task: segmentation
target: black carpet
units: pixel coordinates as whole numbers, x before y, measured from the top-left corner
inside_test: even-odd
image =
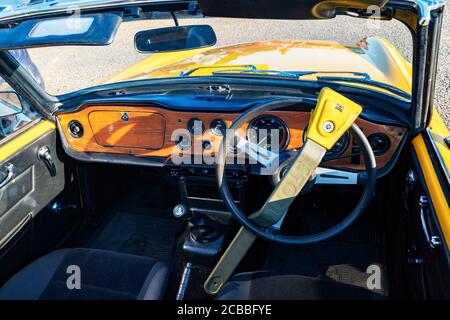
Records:
[[[340,242],[329,242],[301,247],[288,247],[272,245],[270,247],[264,270],[273,271],[284,274],[297,274],[311,277],[332,279],[338,282],[356,286],[367,289],[367,281],[371,273],[367,273],[367,268],[372,265],[379,266],[381,273],[381,288],[370,290],[376,293],[383,295],[387,295],[386,273],[388,273],[383,264],[383,255],[379,248],[361,244],[352,244]]]
[[[270,245],[263,270],[274,271],[284,274],[297,274],[312,277],[329,279],[367,289],[367,281],[372,272],[372,268],[380,268],[381,274],[381,288],[370,290],[384,296],[388,295],[388,272],[385,261],[384,252],[385,245],[382,215],[377,212],[376,208],[371,207],[350,227],[329,241],[313,245],[307,245],[298,247]],[[346,193],[347,189],[337,190],[329,190],[320,190],[315,193],[311,192],[303,197],[305,201],[298,201],[289,212],[283,225],[282,234],[294,236],[301,235],[308,235],[321,232],[342,221],[354,207],[361,193]],[[368,270],[368,266],[373,266]]]
[[[143,214],[124,211],[116,211],[109,220],[104,228],[91,243],[90,247],[100,249],[122,252],[137,255],[153,257],[166,262],[170,260],[174,250],[178,233],[183,224],[182,221],[175,220],[168,217],[166,218],[159,215]]]

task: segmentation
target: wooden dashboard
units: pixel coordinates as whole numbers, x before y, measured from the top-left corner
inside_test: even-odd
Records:
[[[192,139],[192,143],[211,142],[211,149],[200,151],[213,155],[219,147],[222,137],[213,134],[209,128],[211,121],[215,119],[222,119],[228,126],[240,115],[236,113],[184,112],[168,110],[155,106],[87,106],[75,112],[61,113],[56,116],[70,148],[74,151],[84,153],[93,153],[126,154],[139,156],[168,157],[176,151],[179,155],[182,151],[176,146],[173,132],[178,129],[186,129],[190,119],[195,118],[200,119],[205,125],[205,131]],[[399,146],[406,133],[406,128],[377,124],[358,118],[356,122],[366,135],[381,134],[389,140],[389,146],[387,150],[376,157],[378,169],[384,167],[391,159]],[[310,116],[309,112],[289,111],[273,111],[268,113],[282,120],[288,128],[290,137],[286,150],[294,150],[300,148],[303,143],[303,132],[308,123]],[[358,155],[355,159],[352,139],[346,149],[338,159],[327,161],[327,164],[339,167],[359,170],[364,168],[363,161]],[[82,134],[74,135],[68,128],[75,123],[82,126]]]

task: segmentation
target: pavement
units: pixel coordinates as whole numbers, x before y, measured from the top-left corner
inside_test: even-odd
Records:
[[[210,24],[216,32],[219,46],[255,41],[279,39],[298,39],[331,40],[346,44],[354,44],[365,37],[373,35],[383,36],[397,47],[399,51],[408,61],[412,61],[412,39],[408,30],[400,23],[396,21],[382,21],[380,25],[370,24],[367,20],[341,16],[331,20],[311,21],[290,21],[214,18],[203,18],[196,16],[183,16],[180,20],[180,25],[197,24]],[[134,48],[134,35],[137,31],[154,28],[173,26],[173,21],[167,16],[161,15],[149,20],[144,20],[122,23],[115,40],[110,46],[102,47],[59,47],[30,49],[30,55],[41,71],[44,77],[47,89],[50,93],[59,94],[94,85],[106,80],[123,70],[148,57],[148,55],[138,53]],[[441,41],[435,99],[435,105],[447,125],[450,129],[450,10],[446,10]]]

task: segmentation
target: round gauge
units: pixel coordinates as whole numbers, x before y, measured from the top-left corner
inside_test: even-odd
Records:
[[[227,126],[224,120],[220,119],[215,119],[211,121],[210,127],[211,133],[217,136],[224,136]]]
[[[337,158],[343,154],[347,148],[349,143],[349,133],[345,132],[339,139],[331,149],[327,151],[323,159],[324,161],[331,160]]]
[[[349,138],[350,134],[346,131],[339,139],[331,149],[326,152],[323,158],[324,162],[325,161],[331,160],[337,158],[343,154],[347,148],[349,144]],[[303,141],[307,140],[306,139],[306,133],[308,128],[308,124],[304,129],[303,134]]]
[[[370,144],[375,155],[378,156],[382,155],[387,152],[387,151],[390,147],[390,141],[388,137],[388,136],[383,133],[376,133],[372,134],[367,137]]]
[[[78,139],[79,138],[80,138],[83,136],[84,132],[83,125],[82,127],[81,123],[76,120],[73,120],[69,122],[68,126],[68,130],[71,136]]]
[[[203,121],[197,118],[193,118],[188,121],[187,128],[191,134],[198,135],[202,134],[204,132],[205,128]]]
[[[274,152],[278,152],[282,151],[287,147],[289,140],[289,130],[284,122],[280,119],[276,117],[272,116],[260,116],[251,121],[247,130],[247,137],[250,142],[256,144],[261,147],[267,150]]]
[[[189,150],[191,147],[191,141],[190,137],[187,133],[185,134],[182,133],[176,137],[175,142],[175,143],[178,148],[179,149],[185,151],[185,150]]]

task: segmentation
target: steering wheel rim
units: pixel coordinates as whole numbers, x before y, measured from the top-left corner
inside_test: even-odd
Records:
[[[352,124],[349,130],[351,135],[355,137],[359,145],[363,155],[367,177],[363,191],[358,203],[355,207],[341,222],[326,230],[315,234],[303,236],[288,236],[271,233],[268,228],[264,229],[256,225],[238,208],[233,199],[227,184],[225,172],[226,158],[229,151],[228,144],[234,139],[227,139],[224,135],[219,151],[216,169],[216,176],[221,197],[230,211],[242,226],[254,234],[268,241],[286,245],[303,245],[317,243],[331,238],[342,232],[357,220],[367,208],[375,193],[376,177],[376,165],[375,156],[369,142],[361,130],[356,124]],[[234,121],[230,128],[230,132],[240,128],[251,119],[265,112],[301,103],[304,99],[278,99],[265,103],[259,105],[246,111]]]

